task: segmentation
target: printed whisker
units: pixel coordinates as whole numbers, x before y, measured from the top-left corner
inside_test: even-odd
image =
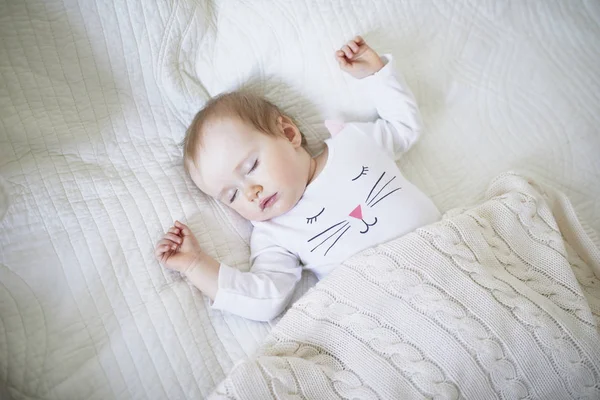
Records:
[[[351,227],[349,225],[338,237],[327,250],[324,254],[326,256],[329,251],[341,238]]]
[[[326,242],[332,237],[337,234],[337,233],[343,229],[348,225],[349,225],[349,222],[345,222],[347,223],[343,225],[337,230],[312,249],[309,251],[312,252]]]
[[[397,191],[403,189],[400,187],[398,188],[393,190],[389,192],[374,203],[371,205],[369,206],[372,207],[373,207],[382,200],[393,193]]]
[[[332,226],[331,226],[325,230],[308,240],[308,242],[309,242],[324,234],[330,230],[342,224],[347,221],[342,221],[338,223]]]
[[[385,174],[385,172],[383,172],[373,187],[369,193],[365,202],[366,203],[368,202],[371,195],[381,180]]]
[[[380,189],[370,201],[371,202],[375,201],[376,200],[378,195],[384,190],[387,185],[393,181],[396,177],[397,176],[394,176]],[[370,207],[370,204],[366,204],[369,205]]]

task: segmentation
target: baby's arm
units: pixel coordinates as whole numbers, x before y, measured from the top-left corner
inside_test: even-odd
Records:
[[[302,271],[298,257],[282,247],[273,243],[270,239],[255,228],[251,240],[251,269],[247,273],[221,263],[218,281],[218,289],[213,308],[224,310],[249,319],[263,321],[268,321],[274,318],[282,312],[291,299],[296,283],[300,280]]]
[[[252,252],[251,263],[253,268],[248,272],[243,272],[215,260],[202,251],[195,237],[186,225],[176,221],[174,225],[157,244],[155,253],[158,260],[167,268],[181,272],[195,286],[214,301],[213,308],[227,311],[251,320],[269,321],[282,312],[292,296],[294,288],[301,276],[301,268],[297,257],[283,248],[274,244],[256,229],[252,236],[251,248]]]
[[[391,55],[380,58],[378,54],[366,44],[361,37],[357,37],[336,52],[336,57],[341,69],[358,79],[374,103],[380,118],[373,123],[352,123],[355,127],[367,133],[393,156],[397,156],[406,151],[417,141],[422,129],[422,124],[417,105],[411,92],[403,83],[401,77],[396,77],[392,64]]]

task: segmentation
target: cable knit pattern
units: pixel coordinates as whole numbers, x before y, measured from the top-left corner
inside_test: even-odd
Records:
[[[425,398],[442,399],[476,398],[495,399],[600,399],[600,336],[598,325],[600,306],[600,252],[581,226],[565,196],[512,173],[505,173],[493,181],[481,206],[449,212],[439,223],[422,228],[410,234],[352,257],[299,300],[277,324],[256,356],[236,366],[211,396],[216,399],[317,399],[324,398],[397,399]]]

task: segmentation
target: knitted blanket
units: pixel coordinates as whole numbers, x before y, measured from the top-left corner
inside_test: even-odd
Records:
[[[514,174],[506,173],[492,183],[481,206],[449,212],[442,221],[353,257],[319,283],[293,306],[275,327],[256,356],[237,365],[213,393],[212,398],[259,399],[402,399],[425,398],[448,399],[507,399],[528,398],[537,399],[600,398],[600,341],[598,324],[600,312],[600,254],[593,237],[582,228],[568,200],[561,194]]]

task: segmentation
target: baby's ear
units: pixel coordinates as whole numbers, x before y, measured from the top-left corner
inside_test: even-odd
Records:
[[[302,136],[300,130],[290,118],[286,116],[281,116],[278,118],[278,122],[281,127],[283,131],[284,136],[291,142],[294,147],[300,147],[302,144]]]

